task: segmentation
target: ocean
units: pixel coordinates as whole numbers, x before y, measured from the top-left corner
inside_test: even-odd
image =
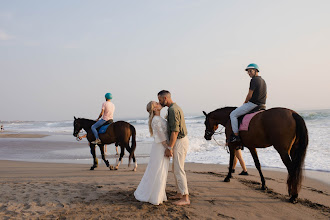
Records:
[[[0,159],[5,160],[12,160],[69,163],[93,163],[86,140],[78,142],[72,135],[73,131],[73,120],[66,121],[12,121],[8,122],[4,121],[0,122],[3,125],[6,132],[15,133],[23,133],[46,134],[50,136],[38,139],[12,139],[4,138],[0,139]],[[305,169],[308,170],[330,172],[330,110],[299,111],[299,113],[305,120],[309,133],[309,145],[307,151],[305,162]],[[195,116],[186,116],[186,122],[190,144],[188,153],[186,158],[186,162],[202,163],[207,164],[220,164],[227,165],[229,160],[229,155],[225,147],[225,138],[224,134],[214,136],[215,140],[207,141],[204,138],[204,133],[205,127],[204,122],[205,118],[202,114]],[[125,120],[135,126],[137,133],[137,143],[136,156],[139,163],[147,163],[150,150],[153,139],[149,135],[147,118],[142,119],[138,119]],[[286,169],[280,157],[273,147],[262,149],[257,149],[259,158],[262,168],[281,168]],[[248,149],[242,151],[247,167],[254,167],[254,161]],[[31,147],[38,142],[43,142],[43,147],[37,150],[25,148],[26,142],[30,142]],[[114,154],[114,148],[110,144],[108,154]],[[51,147],[46,146],[48,143],[53,143]]]

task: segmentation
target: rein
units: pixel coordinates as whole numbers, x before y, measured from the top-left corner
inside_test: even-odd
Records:
[[[83,139],[79,138],[79,133],[80,133],[82,129],[80,130],[79,130],[77,134],[76,139],[78,142],[82,140]]]
[[[90,125],[86,125],[85,121],[86,123],[86,120],[88,124],[90,122],[93,120],[85,119],[79,119],[81,120],[85,123],[84,124],[82,127],[77,133],[76,139],[78,142],[82,140],[83,139],[79,138],[79,132],[80,134],[82,130],[85,130],[87,134],[87,128],[85,127]],[[94,121],[93,125],[95,123]]]
[[[214,136],[216,135],[220,135],[226,133],[222,131],[224,127],[223,126],[219,132],[214,132],[212,138],[213,136],[213,140],[220,146],[222,146],[215,138]],[[224,149],[226,149],[227,153],[230,153],[228,147],[229,146],[224,146]],[[206,133],[211,134],[211,132],[207,131],[206,132]]]

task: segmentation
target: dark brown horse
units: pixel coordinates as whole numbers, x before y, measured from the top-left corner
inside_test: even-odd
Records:
[[[308,133],[307,128],[303,119],[299,114],[292,110],[283,108],[273,108],[262,112],[253,117],[249,125],[248,131],[240,131],[240,136],[243,143],[228,143],[230,153],[229,172],[224,181],[229,182],[231,177],[233,162],[237,146],[240,145],[247,147],[250,151],[260,175],[262,184],[262,189],[266,189],[265,180],[261,170],[256,148],[265,148],[271,146],[273,146],[279,154],[288,171],[288,177],[287,182],[288,188],[288,192],[291,197],[289,202],[296,203],[301,184],[302,176],[302,168],[306,153],[308,142]],[[237,107],[225,107],[214,111],[207,114],[203,112],[206,117],[205,124],[206,128],[204,138],[209,141],[220,123],[225,128],[226,139],[228,140],[232,132],[230,117],[230,113]]]
[[[104,134],[99,134],[99,137],[103,143],[98,145],[100,149],[102,156],[103,161],[106,163],[107,167],[109,167],[109,161],[105,159],[104,152],[104,144],[110,144],[115,143],[121,147],[121,151],[120,155],[119,160],[115,168],[115,169],[119,169],[118,168],[124,155],[125,148],[130,154],[128,166],[129,166],[132,158],[135,165],[133,170],[136,171],[137,165],[134,153],[136,148],[136,131],[134,126],[124,121],[118,121],[109,125],[109,126]],[[78,119],[74,117],[74,129],[73,136],[77,137],[79,132],[83,129],[87,132],[87,139],[89,143],[92,155],[94,160],[93,165],[90,170],[94,170],[98,165],[98,161],[96,157],[95,148],[95,144],[90,143],[95,140],[94,135],[90,127],[97,121],[87,119],[79,118]],[[132,144],[130,148],[129,144],[130,137],[132,137]],[[109,168],[112,169],[112,166]]]

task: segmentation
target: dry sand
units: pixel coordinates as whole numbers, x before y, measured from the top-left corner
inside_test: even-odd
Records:
[[[76,164],[62,164],[40,163],[8,161],[0,161],[1,190],[0,203],[0,219],[134,219],[266,219],[330,219],[330,208],[329,185],[315,180],[306,178],[303,182],[302,190],[299,195],[299,204],[292,204],[287,202],[288,198],[286,187],[286,173],[266,170],[264,172],[269,189],[265,191],[260,190],[260,179],[258,173],[255,169],[249,169],[250,176],[241,176],[233,174],[234,178],[228,183],[223,182],[227,170],[226,166],[186,163],[186,169],[191,201],[191,205],[183,207],[174,206],[170,200],[158,206],[136,201],[133,194],[145,170],[146,165],[139,165],[137,173],[123,165],[116,171],[111,171],[102,164],[94,171],[89,170],[90,165]],[[175,191],[173,174],[169,173],[166,191],[168,195],[174,195]]]

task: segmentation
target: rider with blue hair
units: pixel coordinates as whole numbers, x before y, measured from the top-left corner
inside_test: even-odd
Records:
[[[257,64],[252,63],[250,64],[249,64],[245,70],[251,78],[249,90],[247,96],[243,105],[237,108],[233,111],[231,112],[230,116],[233,133],[230,138],[229,142],[238,142],[240,141],[238,124],[238,117],[248,113],[254,109],[259,106],[263,106],[266,104],[267,92],[267,87],[265,81],[259,75],[259,68]]]
[[[106,103],[105,101],[102,105],[102,109],[100,114],[96,121],[97,121],[91,128],[96,140],[90,143],[95,144],[100,144],[102,143],[100,139],[99,138],[97,128],[101,127],[104,124],[108,121],[112,122],[113,120],[113,116],[115,109],[115,105],[111,102],[112,98],[112,94],[110,93],[106,93],[105,95]]]

